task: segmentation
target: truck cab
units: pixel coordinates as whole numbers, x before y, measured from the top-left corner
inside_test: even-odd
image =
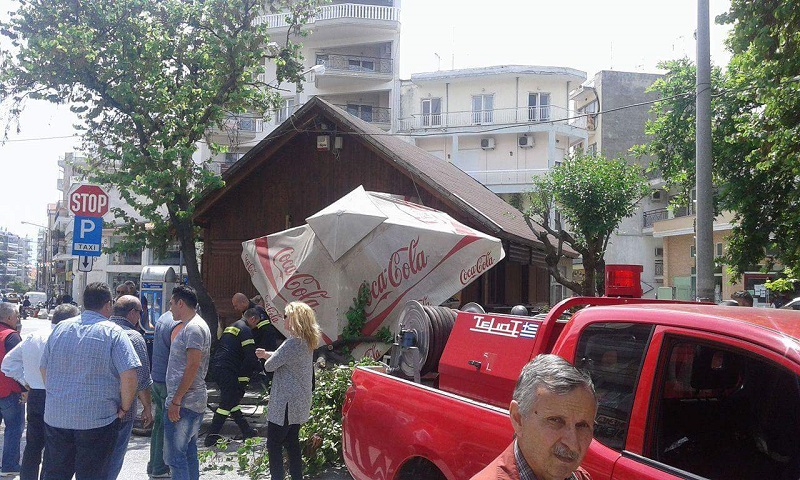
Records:
[[[488,463],[512,441],[513,433],[507,411],[514,379],[523,364],[538,353],[555,353],[591,373],[599,402],[594,439],[582,465],[596,479],[800,479],[800,389],[800,315],[794,311],[662,302],[647,299],[570,299],[555,307],[545,319],[459,312],[433,382],[424,385],[368,369],[356,369],[343,411],[345,463],[355,479],[439,478],[468,479]],[[517,332],[534,330],[528,324],[536,326],[533,339],[521,337],[495,346],[494,339],[513,330],[507,325],[518,325]],[[592,306],[580,310],[565,321],[560,313],[581,300]],[[480,331],[481,326],[502,326],[493,336]]]

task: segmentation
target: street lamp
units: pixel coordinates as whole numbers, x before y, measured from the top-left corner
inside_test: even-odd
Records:
[[[44,230],[44,253],[43,257],[44,267],[44,275],[40,277],[40,274],[37,268],[37,284],[41,286],[49,297],[50,292],[49,291],[49,259],[50,247],[49,243],[50,233],[50,228],[40,224],[25,221],[21,221],[21,224],[25,224],[38,227]],[[39,282],[39,278],[43,278],[43,282]],[[41,250],[40,246],[37,250]]]

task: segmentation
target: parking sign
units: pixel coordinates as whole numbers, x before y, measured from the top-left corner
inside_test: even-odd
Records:
[[[80,256],[101,256],[101,251],[102,231],[103,221],[102,217],[92,217],[76,216],[74,219],[72,254]]]

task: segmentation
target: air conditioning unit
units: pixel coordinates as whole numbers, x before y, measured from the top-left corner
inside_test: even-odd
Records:
[[[663,257],[663,253],[664,253],[663,247],[656,247],[654,252],[656,257]]]
[[[493,150],[495,147],[495,139],[493,138],[482,138],[480,141],[480,145],[482,149],[487,150]]]
[[[522,136],[518,137],[518,146],[521,148],[530,148],[534,147],[535,143],[535,141],[533,137],[525,135],[526,136]]]

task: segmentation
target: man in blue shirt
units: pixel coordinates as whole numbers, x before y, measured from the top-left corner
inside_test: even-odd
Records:
[[[117,437],[120,421],[131,408],[137,388],[137,369],[141,364],[129,338],[120,327],[108,321],[113,310],[111,291],[107,284],[98,282],[87,285],[83,295],[84,313],[79,317],[58,323],[49,337],[43,353],[40,366],[45,384],[46,396],[45,410],[46,438],[44,473],[47,479],[69,480],[75,474],[77,480],[99,479],[103,477]]]
[[[142,308],[140,301],[136,296],[128,295],[123,295],[116,300],[113,307],[113,314],[110,320],[122,328],[128,336],[132,343],[142,365],[136,369],[137,373],[137,396],[143,405],[142,420],[144,427],[152,422],[150,387],[152,383],[148,353],[144,338],[136,329],[139,325]],[[116,480],[121,470],[134,422],[136,413],[138,409],[135,398],[132,406],[126,415],[122,418],[117,440],[109,463],[107,480]]]

